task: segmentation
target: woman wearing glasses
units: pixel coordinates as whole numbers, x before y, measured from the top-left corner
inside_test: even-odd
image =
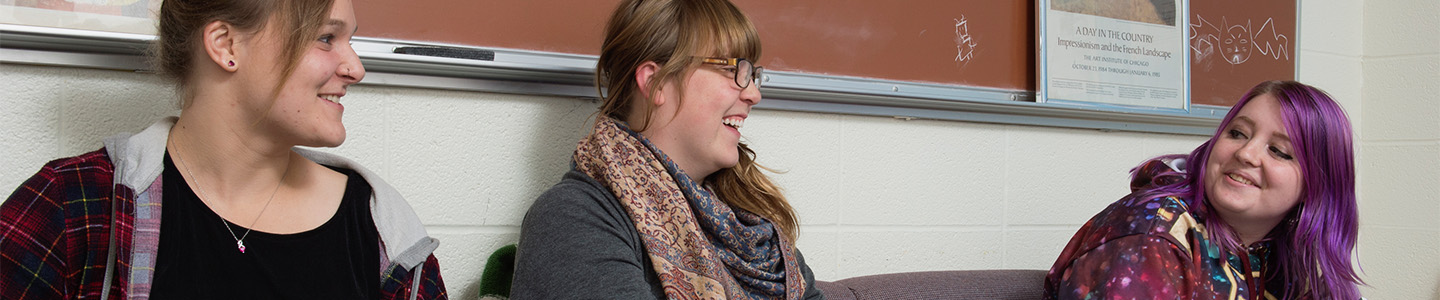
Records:
[[[600,297],[622,299],[666,298],[823,299],[813,284],[813,276],[794,246],[798,222],[788,202],[753,160],[754,153],[739,141],[741,129],[752,107],[762,99],[759,90],[760,69],[752,64],[760,55],[759,38],[752,24],[728,1],[624,0],[611,17],[597,65],[597,78],[604,100],[591,133],[580,142],[573,157],[573,169],[532,205],[523,222],[512,294],[515,299]]]

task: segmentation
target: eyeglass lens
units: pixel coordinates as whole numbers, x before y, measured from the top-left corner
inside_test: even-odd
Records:
[[[758,80],[760,75],[761,69],[755,67],[749,60],[738,60],[736,67],[735,83],[742,88],[747,88],[753,81],[758,87],[759,83]]]

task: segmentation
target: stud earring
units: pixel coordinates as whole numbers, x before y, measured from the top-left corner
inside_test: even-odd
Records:
[[[231,67],[234,67],[235,65],[234,61],[232,60],[228,61],[227,60],[227,65]]]

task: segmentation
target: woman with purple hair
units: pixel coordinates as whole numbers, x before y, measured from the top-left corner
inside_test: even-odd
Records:
[[[1091,218],[1072,238],[1045,279],[1045,299],[1357,299],[1360,280],[1351,259],[1358,233],[1351,126],[1340,106],[1319,89],[1293,81],[1272,81],[1259,84],[1244,96],[1224,118],[1214,136],[1187,155],[1168,155],[1149,160],[1132,170],[1131,193]]]

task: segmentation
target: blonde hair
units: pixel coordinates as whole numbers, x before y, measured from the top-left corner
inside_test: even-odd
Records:
[[[176,82],[184,96],[179,104],[182,108],[188,105],[190,89],[189,82],[192,74],[194,52],[203,50],[201,30],[208,24],[217,21],[225,22],[240,30],[252,32],[261,32],[269,20],[274,19],[279,27],[275,31],[282,39],[282,73],[273,93],[278,94],[280,87],[294,71],[310,43],[328,18],[334,0],[164,0],[160,8],[157,32],[158,40],[151,48],[151,59],[159,73],[168,77]]]
[[[737,57],[756,62],[761,54],[760,39],[752,23],[734,6],[726,0],[625,0],[615,10],[605,30],[605,37],[597,64],[596,84],[603,101],[598,114],[620,120],[628,120],[631,105],[644,105],[641,124],[629,124],[633,130],[642,131],[648,128],[654,108],[651,101],[634,101],[657,93],[662,84],[650,84],[642,94],[634,73],[645,61],[660,64],[659,70],[649,79],[653,82],[674,82],[679,94],[683,94],[685,80],[679,80],[701,66],[700,61],[692,56],[708,50],[708,56]],[[739,161],[736,166],[720,170],[706,178],[704,182],[712,186],[720,199],[733,207],[757,214],[772,222],[792,244],[797,236],[798,220],[779,188],[760,170],[764,168],[755,162],[753,150],[741,142],[738,146]],[[685,99],[676,99],[677,104]]]

